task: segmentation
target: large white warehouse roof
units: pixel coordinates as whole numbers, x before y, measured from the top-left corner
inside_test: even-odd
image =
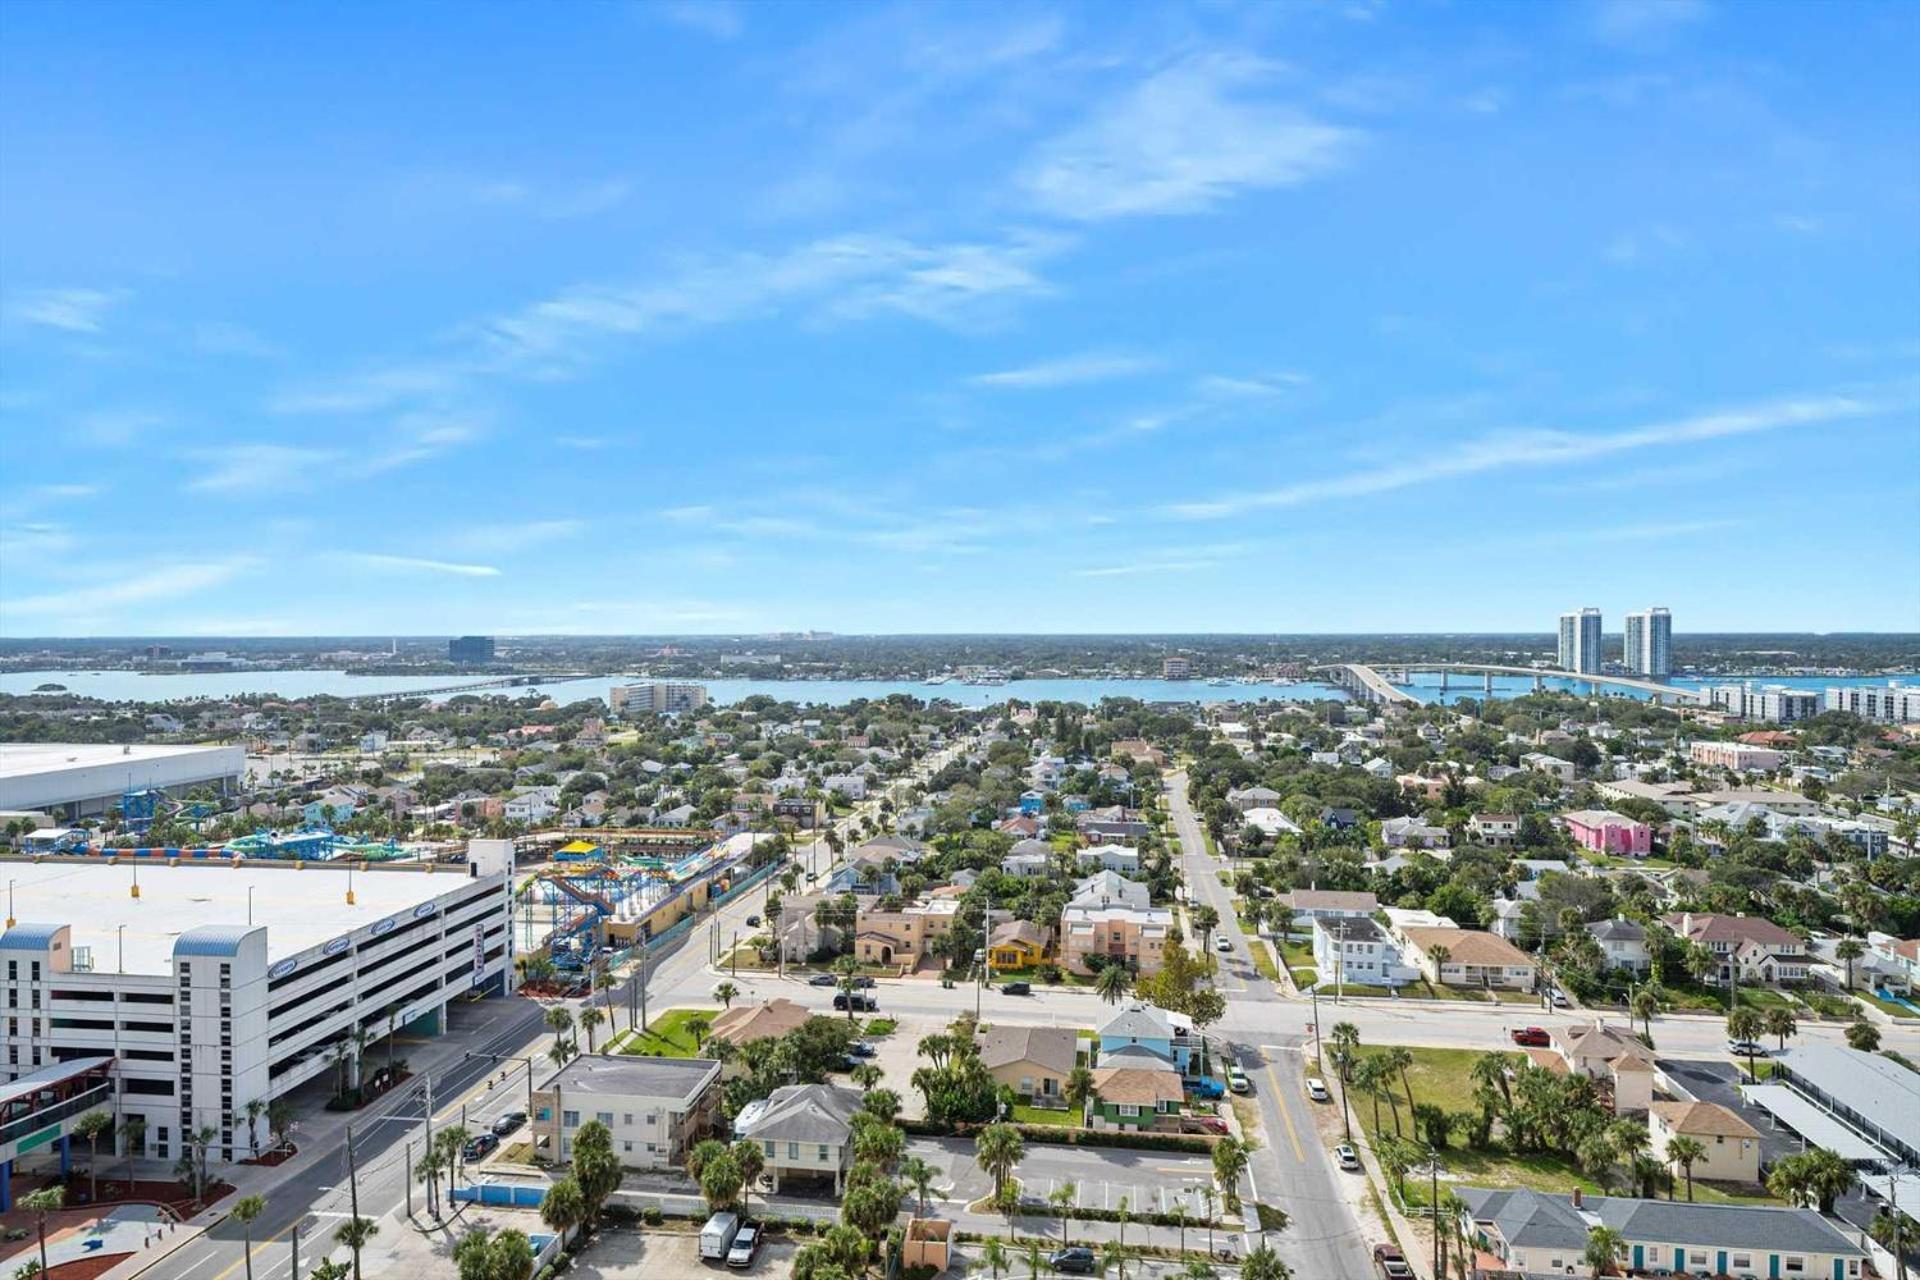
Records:
[[[0,810],[29,810],[90,802],[134,788],[182,788],[242,776],[246,757],[241,745],[0,744]]]

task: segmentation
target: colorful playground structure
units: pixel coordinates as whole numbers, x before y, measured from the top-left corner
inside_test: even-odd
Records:
[[[556,969],[565,974],[587,971],[602,948],[644,940],[683,915],[688,903],[696,906],[714,891],[725,892],[735,865],[751,851],[754,838],[733,837],[672,860],[653,856],[611,855],[599,845],[581,838],[554,850],[552,865],[531,872],[517,890],[517,950],[528,955],[545,948]]]

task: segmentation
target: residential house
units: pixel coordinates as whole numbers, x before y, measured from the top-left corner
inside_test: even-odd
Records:
[[[1021,1098],[1042,1106],[1065,1106],[1066,1081],[1076,1065],[1078,1034],[1071,1028],[1048,1026],[1017,1026],[994,1024],[981,1033],[978,1044],[981,1063],[997,1083],[1013,1089]]]
[[[1650,967],[1651,960],[1645,927],[1636,921],[1621,917],[1589,923],[1586,929],[1600,947],[1604,965],[1608,969],[1624,970],[1634,974],[1645,974]]]
[[[1097,1047],[1096,1061],[1102,1065],[1117,1065],[1123,1061],[1122,1055],[1149,1054],[1181,1076],[1200,1074],[1203,1067],[1203,1042],[1187,1016],[1138,1001],[1130,1001],[1112,1014],[1096,1029]]]
[[[1675,817],[1688,815],[1695,810],[1693,784],[1682,782],[1648,782],[1634,779],[1596,781],[1595,790],[1600,797],[1609,801],[1643,800],[1660,805]]]
[[[1126,1065],[1097,1067],[1094,1072],[1094,1097],[1088,1108],[1087,1124],[1092,1128],[1147,1130],[1160,1126],[1166,1118],[1179,1116],[1185,1096],[1181,1079],[1172,1069],[1149,1062],[1130,1063]]]
[[[845,1174],[852,1164],[852,1117],[864,1100],[858,1091],[829,1084],[802,1084],[779,1087],[768,1098],[748,1103],[734,1119],[734,1135],[761,1143],[766,1175],[770,1180],[772,1192],[778,1195],[782,1182],[799,1178],[818,1181],[831,1180],[834,1196],[842,1193]]]
[[[1627,1031],[1601,1023],[1555,1027],[1551,1033],[1552,1050],[1529,1050],[1536,1063],[1546,1056],[1556,1055],[1565,1068],[1601,1083],[1612,1098],[1615,1115],[1645,1112],[1652,1102],[1655,1068],[1654,1055],[1641,1040]]]
[[[839,774],[825,777],[822,782],[822,789],[830,793],[837,794],[850,801],[863,801],[867,794],[867,778],[854,774]]]
[[[1518,842],[1520,827],[1520,816],[1513,814],[1491,813],[1474,813],[1469,822],[1469,830],[1476,843],[1492,847],[1510,847]]]
[[[1243,813],[1251,809],[1276,807],[1282,798],[1279,792],[1263,786],[1230,789],[1226,796],[1226,802],[1235,809]]]
[[[1536,986],[1538,968],[1536,960],[1504,939],[1483,931],[1427,926],[1402,927],[1400,933],[1407,943],[1405,959],[1435,984],[1476,988],[1533,991]],[[1445,948],[1444,963],[1436,954],[1437,948]]]
[[[777,928],[780,954],[787,963],[803,963],[817,955],[840,950],[844,937],[839,928],[821,923],[818,918],[818,907],[829,900],[826,894],[803,895],[782,898]]]
[[[1006,874],[1023,877],[1036,877],[1050,874],[1053,864],[1053,849],[1050,843],[1044,840],[1030,838],[1016,841],[1009,853],[1002,861],[1001,868]]]
[[[714,1017],[709,1028],[708,1039],[726,1041],[739,1047],[758,1039],[785,1037],[800,1028],[813,1014],[806,1008],[783,996],[762,1002],[736,1004]]]
[[[955,897],[932,897],[891,911],[863,907],[859,912],[854,941],[855,954],[864,963],[884,965],[913,965],[929,958],[937,941],[951,931],[960,903]]]
[[[1380,925],[1368,916],[1319,916],[1312,919],[1312,940],[1316,971],[1321,985],[1333,987],[1354,984],[1398,987],[1411,980],[1417,974],[1403,963],[1399,948]]]
[[[1392,817],[1381,822],[1381,838],[1388,848],[1448,848],[1451,834],[1444,828],[1433,825],[1418,817]]]
[[[1062,964],[1069,972],[1085,975],[1095,972],[1097,966],[1122,962],[1140,975],[1159,972],[1173,925],[1172,912],[1165,908],[1132,905],[1110,899],[1099,905],[1077,899],[1061,912]]]
[[[1569,760],[1540,752],[1528,752],[1520,757],[1522,765],[1531,771],[1548,775],[1564,783],[1572,783],[1576,776],[1576,766]]]
[[[1583,1258],[1593,1227],[1607,1226],[1624,1239],[1617,1265],[1643,1272],[1657,1268],[1690,1275],[1804,1277],[1808,1280],[1857,1280],[1865,1274],[1866,1253],[1834,1223],[1812,1209],[1590,1196],[1574,1191],[1571,1196],[1528,1189],[1460,1186],[1454,1189],[1464,1204],[1470,1237],[1479,1249],[1498,1259],[1504,1272],[1534,1280],[1590,1271]]]
[[[1143,910],[1149,907],[1152,893],[1147,885],[1110,870],[1102,870],[1081,880],[1075,884],[1069,906],[1095,906],[1122,905]]]
[[[1270,838],[1276,838],[1281,835],[1301,835],[1301,828],[1276,807],[1258,807],[1244,811],[1243,824],[1252,826]]]
[[[686,1153],[713,1130],[719,1114],[721,1066],[717,1061],[587,1053],[571,1059],[534,1091],[532,1099],[532,1130],[536,1146],[547,1158],[560,1163],[570,1158],[574,1136],[583,1124],[597,1120],[611,1131],[615,1156],[628,1168],[653,1170],[683,1163]]]
[[[1139,873],[1141,859],[1139,849],[1133,846],[1117,844],[1098,844],[1076,850],[1075,859],[1081,870],[1104,870],[1130,875]]]
[[[1650,1154],[1668,1166],[1677,1179],[1688,1175],[1697,1180],[1754,1185],[1760,1181],[1761,1142],[1759,1132],[1736,1112],[1720,1104],[1700,1101],[1655,1101],[1649,1109]],[[1693,1162],[1690,1171],[1685,1171],[1668,1156],[1669,1144],[1677,1137],[1689,1137],[1704,1147],[1705,1155]]]
[[[1369,918],[1378,907],[1378,897],[1370,892],[1356,891],[1295,889],[1281,899],[1291,910],[1293,928],[1308,929],[1317,918]]]
[[[830,816],[825,801],[796,795],[785,795],[773,801],[772,812],[776,821],[783,819],[794,824],[798,829],[809,830],[825,826]]]
[[[988,963],[992,971],[1026,970],[1047,962],[1052,958],[1054,950],[1054,932],[1050,927],[1026,920],[1011,920],[996,925],[988,938]]]
[[[1089,809],[1075,816],[1075,829],[1090,840],[1139,841],[1147,836],[1150,829],[1148,824],[1131,811],[1119,806],[1108,806],[1103,808]]]
[[[1360,819],[1358,812],[1352,808],[1328,806],[1323,808],[1318,816],[1320,824],[1332,831],[1342,831],[1349,830],[1359,825]]]
[[[1810,960],[1801,937],[1768,920],[1756,917],[1707,913],[1673,913],[1662,920],[1678,936],[1711,952],[1720,963],[1705,979],[1716,985],[1737,981],[1746,984],[1797,984],[1807,980]]]
[[[1903,940],[1883,933],[1869,933],[1867,951],[1874,961],[1880,984],[1898,993],[1911,993],[1920,983],[1920,940]],[[1856,984],[1862,980],[1856,974]]]
[[[1632,857],[1646,857],[1652,852],[1652,831],[1650,826],[1609,810],[1579,810],[1563,814],[1562,821],[1569,835],[1579,847],[1591,853]]]
[[[1162,768],[1166,762],[1165,753],[1144,739],[1121,739],[1113,742],[1109,749],[1109,755],[1116,758],[1123,756],[1129,757],[1137,763],[1145,763]]]

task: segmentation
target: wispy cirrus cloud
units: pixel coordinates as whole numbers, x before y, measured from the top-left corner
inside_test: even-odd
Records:
[[[1156,574],[1178,574],[1204,571],[1245,556],[1252,550],[1247,544],[1231,543],[1178,548],[1167,548],[1152,550],[1132,559],[1072,570],[1073,576],[1087,578],[1129,577]]]
[[[1297,109],[1257,95],[1279,74],[1276,64],[1244,56],[1215,54],[1189,57],[1164,68],[1095,111],[1078,126],[1040,146],[1017,178],[1031,202],[1050,214],[1075,221],[1202,212],[1245,190],[1295,185],[1327,173],[1345,160],[1361,137],[1358,131],[1325,123]]]
[[[345,561],[364,568],[381,571],[405,573],[421,573],[474,578],[485,578],[501,576],[501,569],[489,565],[453,562],[406,556],[375,553],[348,553],[342,557]]]
[[[993,389],[1013,390],[1046,389],[1087,384],[1126,378],[1153,371],[1161,367],[1161,362],[1152,358],[1111,353],[1090,352],[1020,367],[975,375],[967,380],[970,385]]]
[[[587,522],[577,519],[555,519],[490,526],[468,530],[453,536],[448,544],[476,554],[495,554],[525,551],[575,537],[586,531]]]
[[[246,491],[277,492],[306,487],[320,478],[319,473],[339,461],[339,455],[331,450],[266,443],[245,443],[192,451],[186,456],[206,468],[187,482],[187,488],[194,491],[228,493]]]
[[[745,31],[745,16],[740,6],[728,0],[658,0],[647,8],[662,21],[723,41],[736,40]]]
[[[365,474],[375,474],[396,469],[438,457],[460,446],[474,442],[483,434],[483,426],[471,416],[420,412],[402,415],[392,428],[392,436],[387,445],[367,459],[361,468]]]
[[[114,580],[10,600],[0,599],[0,619],[13,615],[85,618],[107,610],[159,600],[174,600],[223,585],[258,565],[252,557],[233,557],[220,559],[134,566]]]
[[[1583,462],[1650,448],[1662,448],[1782,430],[1826,425],[1863,419],[1898,408],[1911,409],[1916,400],[1910,388],[1895,397],[1832,395],[1784,399],[1614,432],[1585,434],[1554,429],[1493,434],[1455,444],[1423,442],[1416,459],[1261,490],[1226,493],[1212,498],[1165,505],[1160,512],[1175,519],[1208,520],[1339,499],[1370,496],[1438,482],[1519,468],[1539,468]]]
[[[7,317],[21,323],[74,333],[95,334],[102,332],[109,312],[128,297],[126,291],[89,288],[50,288],[23,292],[9,300],[3,311]]]

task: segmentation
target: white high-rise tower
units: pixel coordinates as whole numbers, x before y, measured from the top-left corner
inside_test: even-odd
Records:
[[[1671,613],[1666,607],[1652,607],[1643,611],[1627,614],[1625,621],[1624,664],[1631,673],[1648,677],[1663,678],[1671,675]]]
[[[1558,665],[1564,670],[1597,675],[1601,669],[1602,616],[1599,609],[1589,607],[1560,615],[1559,624]]]

